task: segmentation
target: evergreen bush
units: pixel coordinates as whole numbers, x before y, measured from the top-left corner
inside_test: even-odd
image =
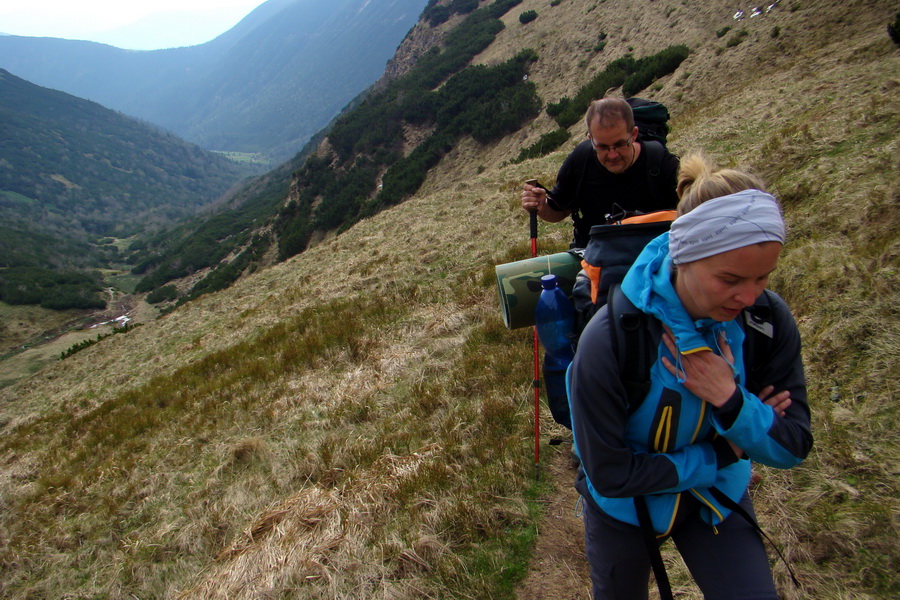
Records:
[[[734,47],[738,45],[743,42],[745,37],[749,35],[748,30],[741,30],[733,33],[726,42],[725,46],[728,48]]]
[[[557,149],[569,139],[570,135],[566,129],[561,128],[542,135],[538,140],[530,146],[520,151],[519,155],[511,162],[516,163],[529,159],[545,155]]]
[[[555,119],[562,129],[570,127],[580,120],[592,100],[601,97],[608,89],[621,86],[624,94],[630,96],[649,86],[655,79],[674,72],[690,53],[686,45],[669,46],[657,54],[635,60],[630,54],[609,63],[606,68],[579,90],[574,98],[564,97],[556,103],[548,103],[546,110],[547,114]]]
[[[172,283],[161,287],[149,293],[146,298],[147,303],[154,304],[176,300],[179,295],[178,289]]]
[[[520,14],[519,20],[521,24],[526,24],[533,21],[537,18],[538,14],[535,10],[527,10]]]
[[[102,290],[99,277],[72,271],[60,271],[37,267],[14,267],[0,271],[0,301],[13,305],[36,305],[53,310],[106,308],[106,302],[99,296]]]

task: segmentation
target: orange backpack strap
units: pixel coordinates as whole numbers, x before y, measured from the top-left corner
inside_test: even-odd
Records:
[[[650,223],[668,221],[673,221],[677,214],[675,210],[662,210],[645,214],[629,217],[622,220],[620,224]]]
[[[596,304],[599,293],[600,279],[601,267],[591,265],[584,260],[582,260],[581,265],[588,277],[591,283],[591,299],[594,304]]]

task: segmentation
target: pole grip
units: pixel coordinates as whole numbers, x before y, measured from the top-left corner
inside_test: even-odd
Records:
[[[530,211],[530,235],[532,242],[532,247],[536,249],[537,227],[537,209],[533,209]],[[548,193],[548,190],[534,178],[527,180],[524,184],[541,189]]]

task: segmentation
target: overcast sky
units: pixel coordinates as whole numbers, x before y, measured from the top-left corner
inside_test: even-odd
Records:
[[[50,37],[95,41],[129,49],[146,50],[199,44],[210,40],[231,28],[265,0],[0,0],[0,33],[25,36]]]

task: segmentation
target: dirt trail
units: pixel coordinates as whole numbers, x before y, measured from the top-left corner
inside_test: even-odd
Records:
[[[522,600],[591,600],[591,589],[587,562],[584,551],[582,519],[577,515],[578,495],[573,486],[575,471],[569,464],[570,443],[565,442],[558,446],[541,446],[542,477],[555,488],[545,499],[545,514],[539,525],[539,535],[527,576],[517,591],[517,599]]]

